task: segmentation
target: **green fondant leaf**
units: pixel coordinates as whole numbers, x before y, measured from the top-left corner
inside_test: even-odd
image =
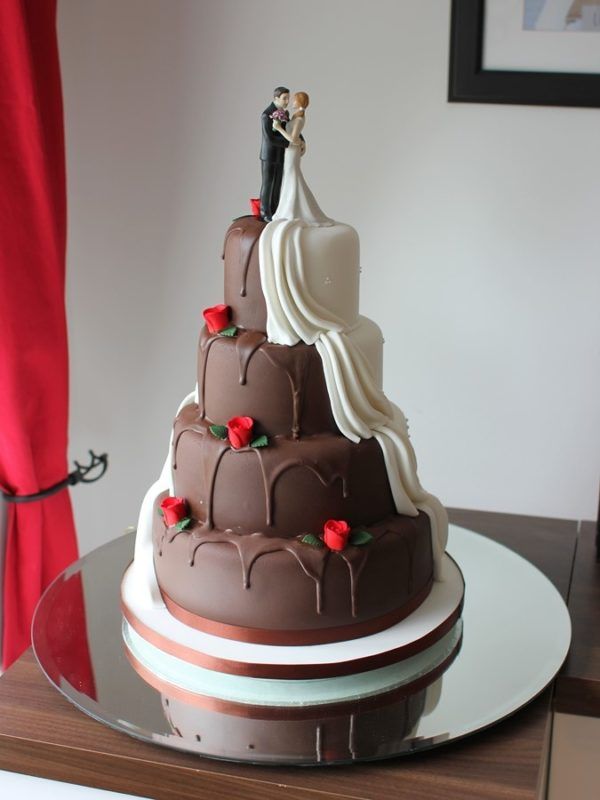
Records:
[[[316,547],[321,548],[323,547],[323,543],[319,538],[312,534],[307,534],[300,540],[304,543]]]
[[[181,520],[177,523],[176,523],[175,527],[178,531],[182,531],[183,530],[189,526],[191,522],[191,518],[190,517],[186,517]]]
[[[356,530],[351,533],[349,539],[349,543],[354,546],[362,546],[367,544],[371,542],[373,538],[371,534],[364,530]]]
[[[235,336],[237,332],[237,327],[232,325],[225,328],[218,332],[220,336],[224,336],[231,337]]]
[[[223,439],[227,439],[228,434],[227,427],[222,425],[212,425],[208,427],[210,431],[216,438]]]
[[[257,448],[264,447],[268,445],[268,439],[266,435],[262,435],[250,442],[250,446]]]
[[[163,512],[162,508],[159,507],[157,510],[158,515],[162,517],[164,516],[164,512]]]

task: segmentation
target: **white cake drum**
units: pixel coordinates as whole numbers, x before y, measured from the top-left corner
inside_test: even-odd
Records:
[[[121,591],[123,615],[138,637],[134,641],[149,643],[156,658],[162,653],[205,670],[251,678],[268,678],[290,680],[338,677],[377,669],[403,661],[425,651],[449,633],[460,617],[464,595],[464,581],[460,569],[454,560],[446,554],[442,563],[442,580],[435,582],[428,597],[413,613],[397,624],[375,634],[352,640],[309,646],[281,646],[256,644],[226,639],[197,630],[175,619],[165,607],[149,607],[137,600],[136,585],[130,565],[124,575]]]
[[[165,653],[141,638],[127,622],[123,621],[123,636],[127,649],[126,653],[132,666],[141,678],[162,694],[182,701],[195,707],[240,716],[251,715],[260,719],[311,719],[326,710],[327,714],[347,713],[349,702],[360,700],[362,710],[388,704],[425,689],[440,678],[458,654],[462,640],[462,621],[459,617],[451,629],[437,643],[399,663],[365,672],[339,677],[290,680],[245,677],[216,672],[196,666]]]

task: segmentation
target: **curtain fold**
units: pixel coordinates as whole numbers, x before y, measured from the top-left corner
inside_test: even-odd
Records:
[[[0,5],[0,487],[7,493],[32,494],[64,478],[67,472],[68,362],[65,300],[66,191],[62,99],[56,31],[56,0],[1,0]],[[4,567],[2,659],[5,669],[29,646],[31,618],[40,594],[52,579],[77,557],[76,533],[67,489],[45,500],[8,506]]]

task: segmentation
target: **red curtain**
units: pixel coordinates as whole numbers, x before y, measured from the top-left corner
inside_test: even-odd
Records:
[[[0,488],[12,494],[32,494],[64,478],[67,472],[68,360],[64,295],[66,216],[64,143],[61,88],[56,33],[56,0],[0,0]],[[45,500],[21,504],[8,504],[8,523],[4,573],[3,666],[8,667],[29,645],[32,614],[42,591],[60,571],[77,557],[77,544],[68,490],[64,490]]]

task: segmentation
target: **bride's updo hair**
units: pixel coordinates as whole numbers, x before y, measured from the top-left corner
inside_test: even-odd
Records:
[[[304,109],[308,108],[309,102],[309,97],[307,93],[303,92],[296,92],[294,95],[294,102],[303,110],[296,112],[303,116],[304,114]]]

